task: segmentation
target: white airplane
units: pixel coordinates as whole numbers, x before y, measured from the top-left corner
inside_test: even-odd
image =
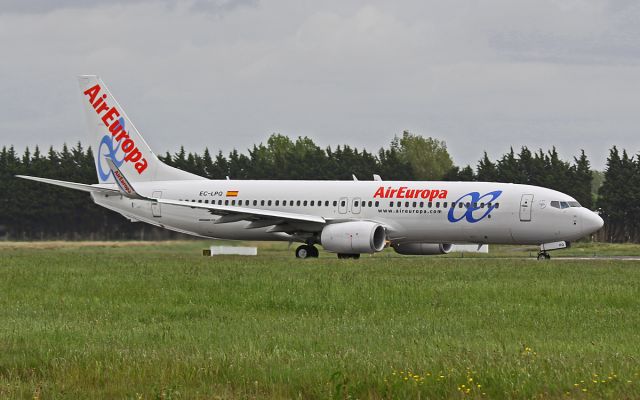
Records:
[[[547,251],[567,247],[569,243],[599,230],[604,221],[595,213],[583,207],[572,197],[557,191],[529,185],[483,182],[383,181],[378,177],[372,181],[209,180],[164,164],[154,154],[101,79],[96,76],[81,76],[79,80],[84,104],[96,151],[96,167],[99,183],[90,185],[29,176],[18,177],[88,192],[96,204],[117,212],[129,219],[200,237],[239,240],[280,241],[304,243],[294,251],[297,258],[318,257],[317,243],[340,258],[358,258],[361,253],[377,253],[390,246],[399,254],[418,255],[445,254],[452,250],[452,244],[507,244],[540,245],[539,259],[551,258]]]

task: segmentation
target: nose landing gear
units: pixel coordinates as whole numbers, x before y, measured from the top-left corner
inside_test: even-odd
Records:
[[[564,241],[558,241],[560,242],[545,243],[540,245],[540,250],[537,256],[537,260],[547,260],[551,259],[551,255],[547,252],[553,250],[564,249],[570,247],[570,242]]]
[[[551,257],[549,253],[545,251],[540,251],[537,256],[537,259],[540,260],[547,260],[551,259]]]

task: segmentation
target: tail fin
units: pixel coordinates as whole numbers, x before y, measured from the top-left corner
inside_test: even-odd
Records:
[[[79,76],[79,81],[92,141],[95,147],[95,157],[96,167],[99,183],[114,182],[113,172],[106,161],[106,157],[112,160],[117,167],[133,182],[205,179],[198,176],[169,166],[161,162],[151,150],[145,141],[101,79],[94,75]]]

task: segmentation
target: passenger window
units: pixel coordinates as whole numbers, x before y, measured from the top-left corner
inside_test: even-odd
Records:
[[[458,203],[459,207],[459,208],[463,208],[464,204],[462,203]]]
[[[279,206],[279,200],[276,200],[275,202],[275,206]]]
[[[392,207],[394,206],[394,202],[392,201],[390,201],[389,206]]]
[[[199,198],[198,203],[202,203],[202,200],[200,199]]]
[[[368,207],[372,207],[372,203],[374,202],[370,201],[368,203]]]
[[[222,205],[222,200],[218,200],[218,205]]]
[[[432,208],[433,203],[432,202],[428,202],[428,208]]]
[[[358,201],[354,201],[354,207],[358,207],[359,203]]]
[[[310,202],[310,206],[314,206],[315,202],[313,200],[311,201]]]
[[[440,202],[436,202],[435,204],[436,208],[439,208],[440,206]]]
[[[290,206],[294,206],[294,202],[292,199],[289,203]]]
[[[480,208],[484,208],[485,204],[483,201],[481,204],[480,202]]]
[[[334,207],[337,206],[337,201],[333,201],[333,205]]]
[[[499,203],[495,203],[495,209],[498,209],[500,204]]]
[[[264,206],[265,205],[265,201],[263,200],[261,200],[260,203],[261,206]]]
[[[419,205],[420,208],[424,208],[424,202],[420,202]]]
[[[299,199],[297,202],[296,200],[296,205],[299,206],[301,205],[301,201]]]
[[[341,202],[341,206],[343,207],[346,206],[346,203],[343,199]]]
[[[225,205],[229,206],[227,205],[229,205],[229,200],[225,200]]]
[[[308,201],[307,203],[306,199],[303,203],[303,206],[307,206]]]
[[[408,201],[406,202],[405,203],[405,207],[407,207],[408,208],[410,204]]]
[[[379,201],[376,201],[375,203],[375,207],[379,207]]]
[[[231,204],[234,205],[235,205],[236,201],[237,200],[232,200]]]
[[[413,208],[417,207],[417,203],[415,202],[413,202],[412,205],[412,207],[415,207]]]
[[[268,206],[270,206],[272,205],[272,200],[268,200],[268,204],[267,202]]]

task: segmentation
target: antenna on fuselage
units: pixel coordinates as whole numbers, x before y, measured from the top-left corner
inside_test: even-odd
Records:
[[[382,180],[381,176],[377,174],[373,174],[373,180],[376,181],[382,181]]]
[[[357,177],[354,175],[356,174],[352,174],[352,177],[354,181],[358,181]]]

